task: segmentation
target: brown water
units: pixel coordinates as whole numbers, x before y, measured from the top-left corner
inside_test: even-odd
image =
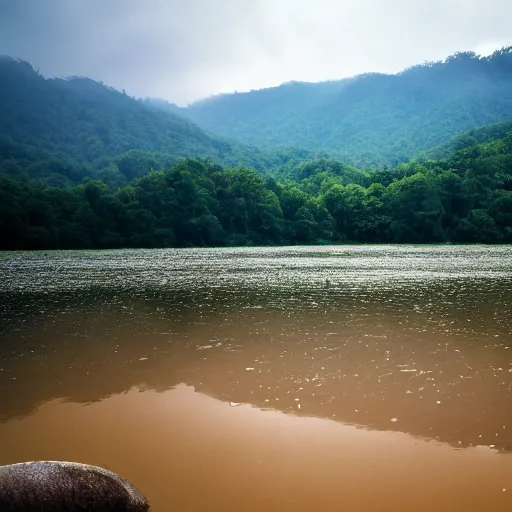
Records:
[[[149,497],[155,511],[243,510],[452,511],[512,511],[512,247],[466,247],[371,246],[367,247],[67,252],[0,254],[0,464],[43,459],[71,460],[104,466],[129,478]]]

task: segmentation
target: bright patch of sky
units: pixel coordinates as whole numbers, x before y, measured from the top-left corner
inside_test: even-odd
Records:
[[[248,90],[273,86],[293,80],[313,82],[341,78],[367,72],[392,73],[421,62],[441,60],[458,51],[472,50],[486,56],[501,47],[512,45],[512,2],[506,0],[186,0],[0,0],[0,53],[28,60],[46,76],[87,76],[139,97],[156,97],[183,104],[217,93]]]

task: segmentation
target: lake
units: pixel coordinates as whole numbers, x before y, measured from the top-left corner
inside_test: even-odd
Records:
[[[70,460],[106,467],[128,478],[148,496],[154,512],[220,510],[269,511],[341,510],[352,511],[512,511],[512,247],[506,246],[328,246],[314,247],[38,252],[0,253],[0,465],[30,460]]]

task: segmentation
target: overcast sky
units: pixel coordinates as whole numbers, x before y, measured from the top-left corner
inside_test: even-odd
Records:
[[[290,80],[317,81],[340,78],[371,71],[396,72],[413,64],[442,59],[456,51],[473,50],[480,54],[487,54],[500,47],[512,45],[512,0],[0,0],[0,53],[28,60],[46,76],[88,76],[139,97],[152,96],[182,104],[220,92],[242,91],[277,85]]]

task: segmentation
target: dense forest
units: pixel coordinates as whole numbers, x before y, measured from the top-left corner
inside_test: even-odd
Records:
[[[71,187],[50,187],[37,180],[21,181],[4,176],[0,178],[0,243],[2,249],[27,249],[215,246],[360,242],[440,243],[457,242],[512,243],[512,130],[503,137],[465,147],[443,160],[418,160],[392,168],[366,172],[330,159],[318,159],[279,169],[271,176],[246,167],[229,168],[199,159],[184,159],[163,170],[153,170],[121,187],[113,189],[98,179]]]
[[[332,156],[362,167],[378,167],[405,162],[419,153],[439,145],[463,131],[493,123],[508,121],[512,118],[512,48],[504,48],[487,57],[480,57],[471,52],[459,52],[443,61],[427,63],[407,69],[395,75],[371,73],[343,80],[320,83],[293,82],[269,89],[217,96],[197,102],[184,109],[156,102],[155,106],[187,117],[211,132],[234,138],[242,142],[268,148],[299,147],[317,151],[324,150]]]

